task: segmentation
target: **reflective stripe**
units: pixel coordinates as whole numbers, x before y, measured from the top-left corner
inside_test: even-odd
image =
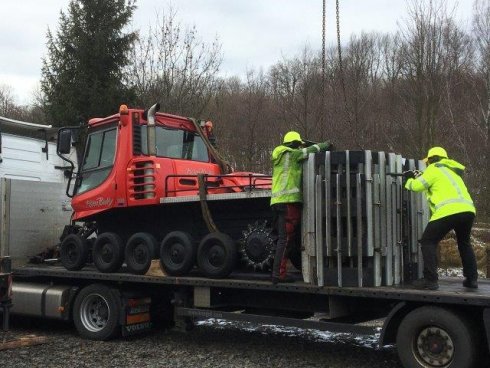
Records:
[[[422,177],[419,177],[414,180],[419,180],[419,182],[423,185],[425,189],[429,189],[429,185],[427,181]]]
[[[272,197],[277,197],[282,195],[298,193],[300,192],[300,189],[298,188],[292,188],[294,189],[286,190],[278,192],[272,194]]]
[[[464,198],[464,197],[459,186],[448,171],[446,167],[440,164],[436,164],[435,166],[440,169],[443,173],[449,180],[451,183],[453,187],[457,192],[459,198]]]
[[[288,151],[287,150],[284,154],[284,162],[283,171],[279,179],[279,185],[281,188],[285,188],[287,185],[287,178],[289,170],[290,162],[290,156]]]
[[[469,200],[467,200],[463,198],[459,198],[455,199],[451,199],[443,201],[434,206],[436,210],[444,206],[445,205],[455,203],[462,203],[467,204],[473,207],[473,208],[475,207],[473,202]]]
[[[447,168],[443,165],[439,164],[436,164],[435,167],[437,167],[448,179],[453,187],[456,191],[458,196],[458,198],[449,199],[438,203],[434,205],[436,210],[448,204],[457,203],[462,203],[467,204],[473,207],[474,208],[475,207],[473,201],[466,199],[465,199],[460,187],[451,175]]]
[[[413,185],[414,179],[413,179],[411,180],[410,180],[409,184],[409,188],[408,189],[412,191],[413,191]]]

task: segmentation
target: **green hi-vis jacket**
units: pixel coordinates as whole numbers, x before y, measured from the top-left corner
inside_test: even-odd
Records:
[[[448,159],[443,159],[438,162],[429,165],[420,176],[414,179],[408,179],[405,185],[406,189],[418,192],[425,191],[429,204],[431,212],[431,216],[430,221],[436,220],[451,215],[464,212],[469,212],[476,213],[475,207],[471,197],[461,177],[465,168],[464,166],[454,160]]]
[[[302,203],[303,199],[302,192],[302,162],[307,158],[309,153],[313,153],[327,150],[329,143],[325,142],[300,149],[295,149],[282,145],[275,148],[272,154],[273,173],[272,182],[271,205],[282,203]]]

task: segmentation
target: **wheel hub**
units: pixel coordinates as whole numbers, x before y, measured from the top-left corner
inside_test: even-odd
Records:
[[[416,343],[416,355],[421,363],[428,364],[432,367],[446,367],[452,361],[454,354],[454,344],[448,333],[443,329],[434,326],[423,329],[418,336]]]
[[[170,254],[171,260],[174,263],[179,264],[183,262],[185,257],[185,250],[182,244],[178,243],[174,243],[176,244],[173,244],[170,250]]]
[[[271,266],[273,259],[273,246],[274,244],[271,233],[271,229],[267,228],[265,221],[262,225],[257,223],[248,226],[248,229],[242,233],[243,236],[240,242],[240,252],[242,261],[248,266],[256,270],[263,270]]]
[[[138,263],[144,263],[147,257],[147,253],[145,245],[139,244],[134,248],[134,253],[133,251],[135,261]]]
[[[81,321],[86,329],[92,332],[97,332],[103,329],[107,325],[109,317],[109,308],[108,303],[101,295],[97,294],[93,294],[84,299],[81,305],[80,312]]]
[[[101,253],[101,257],[104,262],[109,263],[113,258],[113,253],[112,249],[109,244],[105,244],[102,246]]]

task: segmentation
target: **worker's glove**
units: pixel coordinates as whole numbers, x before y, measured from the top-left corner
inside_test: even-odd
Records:
[[[414,179],[416,176],[416,175],[415,171],[411,170],[407,170],[409,171],[404,171],[402,174],[405,179],[410,179],[410,178]]]
[[[331,150],[331,146],[333,146],[328,142],[321,142],[323,143],[318,143],[318,145],[320,149],[320,151],[322,151]]]

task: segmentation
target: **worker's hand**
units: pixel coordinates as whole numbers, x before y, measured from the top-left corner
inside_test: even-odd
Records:
[[[329,149],[330,144],[327,142],[321,142],[323,143],[318,143],[318,148],[319,146],[320,151],[325,151]]]
[[[410,170],[406,171],[405,171],[402,173],[403,177],[407,179],[412,178],[412,179],[416,177],[416,173],[414,171]]]

